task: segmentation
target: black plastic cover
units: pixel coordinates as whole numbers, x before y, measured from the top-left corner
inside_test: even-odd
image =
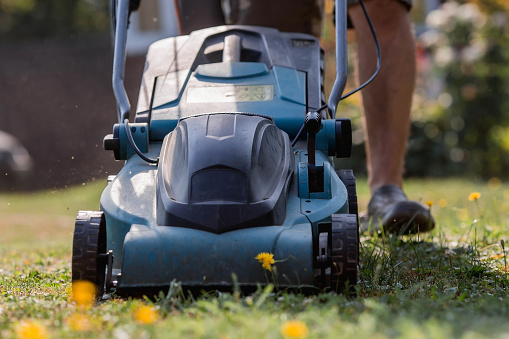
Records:
[[[275,65],[293,69],[307,73],[307,110],[316,110],[324,104],[323,83],[323,55],[318,39],[310,35],[299,33],[283,33],[273,28],[249,26],[221,26],[208,28],[194,32],[188,36],[181,36],[162,40],[154,44],[148,51],[140,92],[137,104],[137,112],[135,122],[145,122],[150,123],[149,114],[153,103],[158,101],[166,103],[177,99],[184,91],[189,73],[195,71],[199,65],[222,62],[222,51],[221,46],[226,36],[234,34],[241,37],[242,45],[240,62],[257,62],[264,63],[270,71]],[[154,91],[155,79],[160,76],[176,81],[157,82],[158,91]],[[156,92],[161,93],[155,99],[151,96]],[[185,105],[185,101],[178,104]]]
[[[180,120],[175,130],[165,137],[161,152],[157,180],[157,221],[159,225],[175,226],[193,228],[215,233],[221,233],[247,227],[275,225],[282,225],[286,216],[286,200],[289,182],[293,173],[294,157],[288,135],[275,126],[272,119],[258,115],[238,113],[214,113],[190,117]]]

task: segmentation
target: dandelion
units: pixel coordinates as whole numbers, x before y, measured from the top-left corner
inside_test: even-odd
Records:
[[[441,199],[438,201],[438,205],[442,208],[446,207],[448,204],[447,200],[445,199]]]
[[[261,263],[263,268],[269,271],[272,271],[272,269],[271,265],[275,263],[273,256],[273,254],[265,252],[261,252],[263,253],[259,253],[255,258],[257,260]]]
[[[76,305],[82,307],[87,308],[93,305],[96,292],[96,286],[91,282],[84,280],[80,281],[76,281],[72,283],[72,299]]]
[[[74,331],[81,332],[90,330],[92,326],[91,325],[91,321],[89,317],[85,315],[81,314],[75,314],[70,316],[67,320],[67,322],[70,328]]]
[[[477,192],[473,192],[469,195],[468,199],[469,201],[473,201],[475,203],[477,210],[479,214],[479,217],[482,221],[483,217],[483,213],[479,205],[478,199],[479,200],[481,196],[481,193]]]
[[[138,323],[145,324],[151,324],[158,320],[158,315],[157,310],[153,307],[145,305],[142,305],[135,309],[133,315],[135,319]]]
[[[474,201],[478,200],[481,196],[481,193],[477,192],[473,192],[469,195],[468,200],[470,201]]]
[[[306,338],[308,334],[308,328],[306,324],[300,321],[296,320],[290,320],[292,321],[287,321],[281,325],[281,334],[286,338]]]
[[[431,200],[427,201],[426,200],[425,204],[430,210],[434,202]]]
[[[43,339],[48,337],[48,335],[46,327],[39,323],[34,321],[26,320],[19,323],[15,330],[16,334],[19,339]]]

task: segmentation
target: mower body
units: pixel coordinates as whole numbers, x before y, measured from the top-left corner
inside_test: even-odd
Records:
[[[97,262],[98,283],[128,292],[168,288],[174,280],[189,288],[231,289],[234,282],[246,290],[272,282],[279,288],[322,290],[328,288],[343,290],[333,284],[355,284],[357,274],[358,244],[355,187],[334,169],[333,157],[349,156],[351,141],[350,121],[343,119],[327,119],[326,113],[319,113],[320,128],[310,139],[306,132],[299,134],[308,112],[317,110],[325,104],[323,88],[323,53],[316,38],[305,34],[282,33],[274,29],[250,26],[221,26],[193,32],[189,35],[165,39],[152,44],[147,55],[134,122],[125,126],[121,121],[104,140],[105,149],[114,151],[115,159],[126,161],[118,175],[110,177],[101,198],[99,224],[104,224],[105,230],[99,232],[101,247]],[[274,255],[275,262],[268,271],[254,258],[263,251]],[[129,141],[128,132],[145,157],[159,160],[154,165],[139,157]]]

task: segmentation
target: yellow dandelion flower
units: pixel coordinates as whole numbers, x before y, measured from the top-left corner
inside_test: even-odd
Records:
[[[81,314],[72,314],[67,320],[68,325],[71,330],[79,332],[86,331],[90,330],[92,328],[92,324],[90,319],[88,316]]]
[[[425,204],[428,208],[432,208],[430,207],[432,206],[434,202],[431,200],[427,201],[426,200]]]
[[[19,339],[44,339],[48,337],[48,333],[46,327],[39,323],[34,321],[26,320],[18,324],[15,329],[16,334]]]
[[[287,321],[281,325],[281,334],[286,338],[306,338],[308,334],[308,328],[306,324],[300,321],[296,320],[290,320],[292,321]]]
[[[481,193],[477,192],[473,192],[469,195],[468,199],[469,201],[473,201],[477,200],[481,197]]]
[[[157,310],[153,307],[145,305],[142,305],[135,309],[133,315],[135,319],[138,323],[145,324],[151,324],[157,321],[159,317],[158,314]]]
[[[447,200],[445,199],[441,199],[438,201],[438,205],[443,208],[447,206],[448,204]]]
[[[255,260],[257,260],[261,263],[263,268],[269,271],[273,270],[272,269],[271,265],[275,263],[273,256],[273,254],[265,252],[261,252],[263,253],[259,253],[255,258]]]
[[[87,308],[92,306],[94,302],[96,291],[96,286],[92,282],[83,280],[81,281],[76,281],[72,283],[72,299],[75,303],[78,306]]]

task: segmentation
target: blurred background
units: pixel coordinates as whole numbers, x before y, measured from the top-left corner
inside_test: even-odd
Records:
[[[0,189],[5,191],[57,189],[103,179],[109,174],[115,174],[123,164],[114,161],[112,153],[103,150],[102,140],[116,122],[115,103],[111,87],[112,52],[108,0],[0,0]],[[406,176],[445,177],[458,176],[489,180],[494,186],[509,178],[509,34],[509,3],[505,0],[476,0],[468,1],[414,0],[414,7],[411,13],[417,37],[419,73],[414,101],[412,131],[406,163]],[[125,82],[132,107],[136,106],[137,93],[144,64],[144,54],[149,44],[158,39],[179,34],[174,14],[173,0],[143,0],[139,11],[132,17],[128,40],[128,54]],[[354,121],[354,156],[341,166],[354,168],[355,174],[365,174],[365,158],[358,96],[353,96],[341,103],[340,112]],[[327,55],[326,87],[330,88],[334,71],[334,40],[331,14],[332,0],[327,0],[322,43]],[[351,73],[355,56],[355,36],[349,47]]]

